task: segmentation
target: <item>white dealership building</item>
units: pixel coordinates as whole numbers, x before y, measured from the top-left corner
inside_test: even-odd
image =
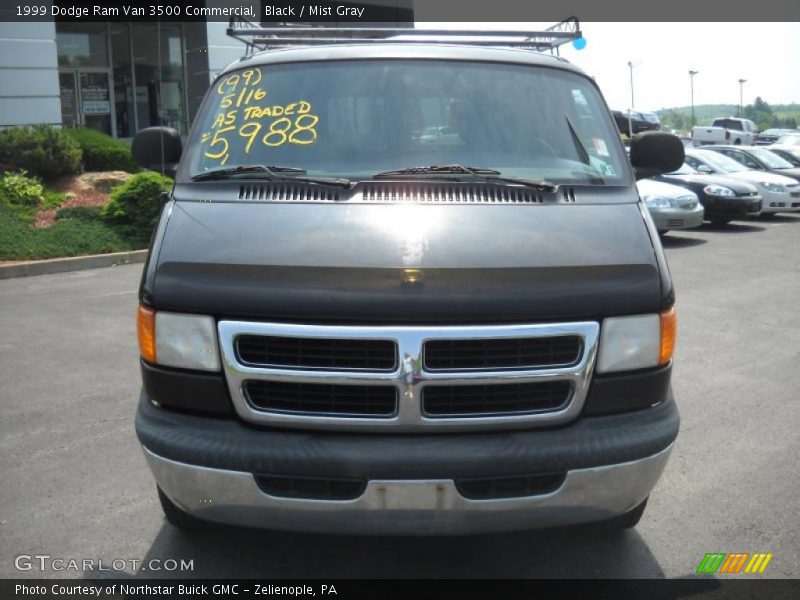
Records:
[[[245,44],[227,35],[228,21],[152,22],[144,19],[121,22],[97,22],[82,20],[12,22],[2,11],[15,9],[5,4],[0,10],[0,127],[43,124],[93,128],[120,138],[130,138],[140,129],[156,125],[173,127],[185,135],[211,80],[222,68],[245,54]],[[358,5],[389,5],[409,9],[412,0],[371,0]],[[192,5],[210,8],[231,6],[226,0],[199,0]],[[255,15],[262,14],[261,0],[238,0],[238,5],[251,4]]]

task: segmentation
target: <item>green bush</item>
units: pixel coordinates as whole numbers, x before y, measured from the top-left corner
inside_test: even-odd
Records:
[[[26,170],[33,175],[41,177],[46,180],[59,175],[75,173],[79,171],[82,155],[81,149],[78,143],[63,130],[47,126],[17,127],[0,130],[0,164]]]
[[[26,176],[28,171],[22,170],[19,172],[9,172],[3,173],[0,183],[0,191],[7,202],[11,204],[34,206],[44,203],[44,188],[38,180]]]
[[[147,244],[130,240],[103,221],[88,221],[80,219],[69,219],[59,220],[50,229],[33,229],[21,220],[4,205],[0,203],[0,260],[29,260],[126,251],[145,248]]]
[[[135,173],[140,170],[133,160],[130,145],[123,141],[117,140],[101,132],[91,129],[68,129],[67,134],[79,144],[83,154],[83,162],[85,171],[101,171],[120,170]]]
[[[173,181],[169,178],[155,172],[145,172],[135,175],[114,189],[107,205],[103,207],[102,215],[128,236],[138,240],[148,240],[160,214],[162,206],[162,193],[171,189]]]
[[[18,218],[26,223],[32,223],[35,219],[38,210],[54,208],[58,206],[66,200],[66,196],[45,187],[36,179],[27,177],[25,170],[17,173],[7,172],[0,177],[0,203],[6,207]]]

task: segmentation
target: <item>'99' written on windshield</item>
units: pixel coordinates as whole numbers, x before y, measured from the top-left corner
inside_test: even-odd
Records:
[[[272,147],[279,147],[285,144],[309,145],[316,142],[319,117],[312,113],[312,106],[308,101],[300,99],[286,104],[269,104],[268,91],[262,84],[263,74],[260,69],[252,69],[226,76],[216,86],[216,94],[220,97],[219,110],[212,123],[209,131],[201,134],[201,142],[204,146],[204,156],[215,161],[220,165],[225,165],[230,158],[231,144],[243,145],[241,152],[247,156],[257,144]]]

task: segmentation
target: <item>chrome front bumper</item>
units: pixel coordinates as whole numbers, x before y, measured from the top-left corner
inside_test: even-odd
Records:
[[[667,448],[653,455],[634,461],[590,468],[570,470],[560,488],[549,494],[518,498],[479,500],[467,499],[458,492],[452,479],[401,480],[370,480],[363,494],[352,500],[314,500],[270,496],[260,489],[251,473],[197,466],[164,458],[144,448],[145,456],[160,488],[181,509],[201,519],[225,524],[260,527],[269,529],[347,534],[399,534],[404,535],[459,534],[521,530],[585,523],[607,519],[630,511],[647,497],[659,478],[668,460],[672,447],[671,443]]]

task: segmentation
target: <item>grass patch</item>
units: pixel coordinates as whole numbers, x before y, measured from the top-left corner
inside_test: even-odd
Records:
[[[33,229],[4,203],[0,203],[0,260],[31,260],[127,251],[146,248],[147,243],[141,240],[132,240],[102,220],[78,218],[60,218],[50,229]]]

